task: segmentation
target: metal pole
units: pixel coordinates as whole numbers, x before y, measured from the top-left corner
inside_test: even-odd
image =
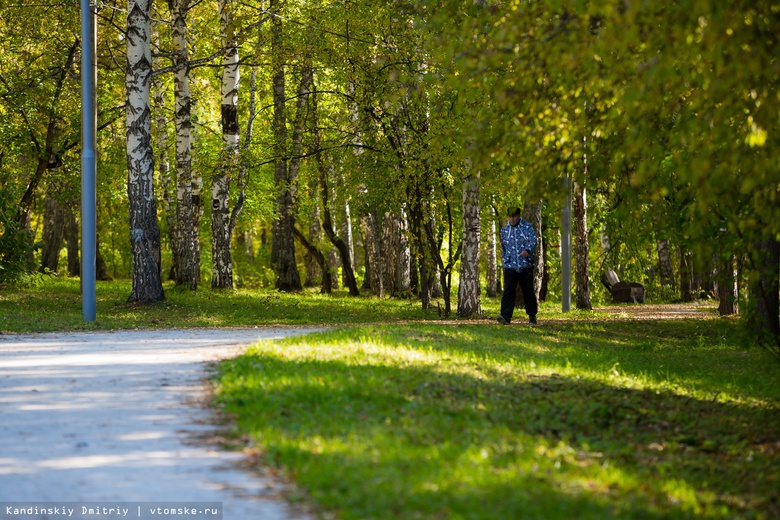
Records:
[[[569,172],[565,170],[564,175],[564,187],[565,199],[562,211],[561,238],[561,271],[562,293],[562,312],[570,312],[571,303],[572,242],[571,210],[572,200],[571,178]]]
[[[81,101],[82,123],[82,153],[81,158],[82,176],[81,195],[82,239],[81,244],[82,292],[83,321],[94,322],[96,318],[96,174],[94,140],[94,129],[92,80],[92,47],[93,33],[91,29],[91,12],[89,0],[81,0]]]

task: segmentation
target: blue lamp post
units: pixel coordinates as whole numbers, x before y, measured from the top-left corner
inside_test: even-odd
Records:
[[[82,115],[81,196],[82,238],[81,244],[82,292],[83,321],[94,322],[96,318],[96,160],[94,142],[94,131],[92,53],[94,37],[90,4],[89,0],[80,0],[81,10],[81,109]]]

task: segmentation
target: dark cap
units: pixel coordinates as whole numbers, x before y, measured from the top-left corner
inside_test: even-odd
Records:
[[[520,208],[516,206],[512,206],[507,209],[507,211],[506,215],[509,216],[518,216],[522,213],[521,212]]]

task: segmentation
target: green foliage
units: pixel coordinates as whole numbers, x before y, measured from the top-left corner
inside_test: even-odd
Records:
[[[220,402],[236,419],[238,434],[249,434],[266,463],[281,466],[323,511],[345,519],[392,518],[701,518],[773,518],[778,512],[774,497],[779,453],[773,439],[780,425],[780,370],[764,351],[742,349],[733,322],[710,319],[660,322],[602,321],[548,322],[539,328],[429,325],[356,327],[277,342],[262,342],[237,359],[222,363],[216,387]]]
[[[10,199],[8,191],[0,189],[0,284],[17,284],[25,281],[34,270],[34,238],[32,232],[19,226],[18,207],[14,201]]]

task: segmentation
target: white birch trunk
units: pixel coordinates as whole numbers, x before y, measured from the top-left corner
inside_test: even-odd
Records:
[[[211,286],[215,289],[233,289],[233,282],[231,247],[230,210],[230,183],[237,170],[238,164],[240,136],[237,111],[240,74],[238,49],[233,25],[232,8],[233,4],[232,0],[219,0],[219,7],[222,44],[225,49],[221,90],[221,103],[223,154],[220,168],[211,178],[212,280]]]
[[[153,180],[154,168],[154,159],[151,141],[151,124],[150,91],[152,67],[151,52],[150,0],[128,0],[126,41],[127,49],[126,90],[126,147],[128,174],[128,191],[130,235],[133,265],[132,272],[132,288],[129,302],[151,303],[164,300],[161,276],[161,261],[160,236],[157,219]]]
[[[397,217],[397,249],[395,287],[396,294],[403,295],[410,293],[411,289],[411,253],[409,237],[409,224],[407,215],[402,207]]]
[[[344,207],[343,218],[341,225],[341,234],[349,254],[350,267],[354,273],[355,265],[354,242],[351,218],[351,212],[349,203],[345,203]],[[346,288],[348,285],[346,268],[342,272],[342,283]]]
[[[189,80],[189,64],[187,40],[187,27],[186,18],[188,10],[188,0],[172,0],[171,5],[173,43],[175,50],[174,62],[177,67],[174,76],[174,96],[176,139],[176,225],[177,237],[175,257],[176,263],[175,281],[177,285],[185,285],[195,291],[199,282],[199,234],[195,215],[193,187],[192,162],[192,127],[191,98]]]
[[[537,301],[539,301],[544,278],[545,265],[544,258],[544,248],[542,224],[542,200],[534,203],[524,204],[523,213],[523,218],[533,225],[536,236],[536,246],[534,252],[534,290]],[[518,294],[522,294],[520,290]]]
[[[486,272],[487,284],[486,293],[488,297],[496,297],[498,293],[498,268],[496,231],[497,233],[496,219],[493,211],[491,211],[488,225],[487,248],[487,267]]]
[[[592,309],[589,281],[589,250],[587,220],[587,201],[585,187],[575,181],[574,186],[573,213],[574,217],[574,248],[575,270],[575,305],[577,309],[586,310]]]
[[[458,309],[457,313],[459,317],[481,316],[482,312],[481,308],[479,272],[479,257],[481,232],[479,194],[479,172],[467,174],[463,182],[463,230],[460,281],[458,295]]]

